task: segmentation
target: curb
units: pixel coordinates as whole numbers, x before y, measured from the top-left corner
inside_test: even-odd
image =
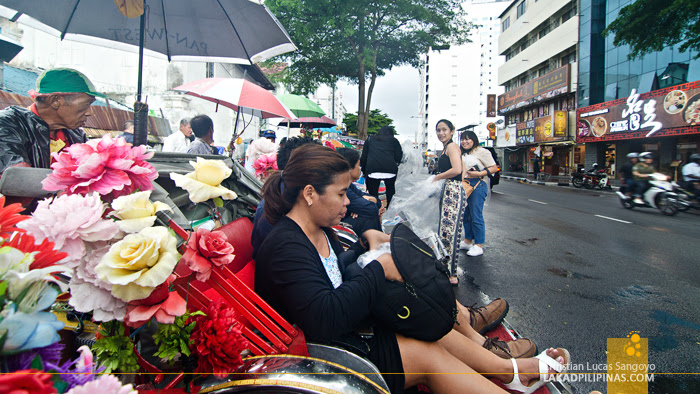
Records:
[[[502,179],[524,183],[545,186],[565,186],[567,187],[571,185],[568,181],[552,182],[537,181],[528,179],[523,177],[517,177],[511,176],[501,175],[501,179]],[[608,190],[608,192],[615,192],[620,188],[616,186],[612,186],[612,190]],[[570,190],[594,190],[592,189],[579,189],[571,187]],[[606,191],[604,190],[595,190],[598,191]]]

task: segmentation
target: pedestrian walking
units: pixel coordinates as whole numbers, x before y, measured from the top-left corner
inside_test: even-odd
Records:
[[[391,126],[383,126],[376,136],[368,137],[365,142],[360,160],[360,165],[364,174],[368,193],[379,200],[379,187],[381,182],[384,181],[386,189],[386,199],[388,207],[395,192],[395,184],[399,165],[403,156],[403,152],[400,144],[394,136],[394,128]]]
[[[460,147],[452,141],[456,129],[449,120],[439,120],[436,126],[437,139],[443,144],[444,148],[438,160],[438,173],[432,181],[445,180],[440,201],[440,214],[438,228],[438,234],[447,252],[447,263],[450,268],[450,283],[454,286],[458,285],[459,280],[456,274],[456,265],[460,240],[462,232],[462,220],[465,209],[465,204],[467,200],[465,191],[461,184],[462,176],[462,164]]]
[[[465,238],[460,244],[460,249],[466,249],[468,256],[479,256],[483,254],[483,245],[485,241],[485,224],[483,216],[483,208],[489,189],[487,182],[488,176],[499,170],[491,154],[487,149],[480,147],[478,137],[471,129],[463,132],[460,137],[460,141],[463,165],[465,169],[464,178],[474,189],[467,199],[467,205],[463,219]]]

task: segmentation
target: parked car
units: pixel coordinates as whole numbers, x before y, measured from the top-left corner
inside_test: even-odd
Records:
[[[493,186],[498,185],[500,181],[501,171],[501,166],[494,148],[490,147],[485,147],[491,154],[498,168],[498,171],[489,175],[490,181],[490,187],[493,188]]]

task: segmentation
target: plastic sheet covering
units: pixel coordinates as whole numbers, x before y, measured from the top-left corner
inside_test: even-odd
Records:
[[[390,242],[385,242],[380,245],[378,249],[370,250],[364,253],[357,258],[357,263],[363,270],[365,266],[377,258],[381,255],[387,253],[391,254],[390,246]]]
[[[408,221],[414,232],[421,238],[427,238],[432,232],[437,233],[439,216],[439,206],[444,180],[433,182],[434,176],[429,176],[426,169],[422,167],[421,153],[419,149],[415,149],[410,145],[403,144],[404,156],[403,164],[399,165],[399,171],[396,183],[396,192],[389,207],[383,216],[383,223],[385,230],[401,222]]]

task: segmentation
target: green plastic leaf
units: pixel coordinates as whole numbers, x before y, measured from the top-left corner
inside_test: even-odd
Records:
[[[3,296],[5,293],[8,285],[7,281],[2,281],[4,282],[0,282],[0,296]]]
[[[218,207],[222,207],[224,206],[224,202],[223,202],[222,198],[218,197],[214,197],[213,200],[214,204]]]

